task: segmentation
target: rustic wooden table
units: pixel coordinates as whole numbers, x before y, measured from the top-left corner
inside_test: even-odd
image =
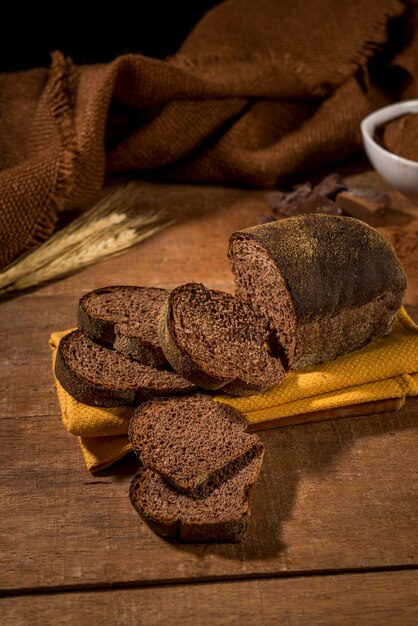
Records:
[[[254,492],[247,539],[239,545],[184,545],[157,537],[139,518],[127,498],[128,486],[137,464],[132,455],[95,477],[87,473],[78,443],[62,426],[52,378],[48,340],[51,331],[74,326],[78,298],[86,291],[109,284],[141,284],[171,288],[186,281],[200,281],[213,288],[234,289],[226,255],[227,238],[235,230],[256,223],[260,214],[266,212],[263,192],[144,184],[144,195],[154,207],[163,205],[177,215],[180,222],[123,255],[29,293],[0,304],[1,516],[0,614],[2,624],[244,624],[418,624],[417,445],[418,399],[410,398],[398,412],[295,426],[261,432],[267,450],[261,476]],[[409,278],[407,301],[410,312],[418,319],[418,264],[413,209],[394,193],[394,205],[407,212],[390,215],[384,224],[398,247]],[[383,185],[374,173],[353,175],[352,181]]]

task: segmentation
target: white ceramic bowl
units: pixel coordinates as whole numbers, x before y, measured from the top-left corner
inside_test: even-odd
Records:
[[[418,100],[411,100],[398,103],[384,107],[368,115],[361,123],[361,130],[364,147],[367,155],[372,165],[388,183],[405,195],[415,200],[418,200],[418,162],[413,161],[398,156],[388,151],[378,144],[374,139],[375,131],[378,126],[407,113],[418,113]]]

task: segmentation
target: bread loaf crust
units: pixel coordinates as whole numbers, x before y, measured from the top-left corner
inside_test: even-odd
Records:
[[[114,407],[124,405],[131,405],[135,404],[137,388],[122,390],[113,389],[84,380],[75,374],[68,363],[66,356],[66,347],[72,336],[79,331],[74,331],[61,339],[56,355],[55,368],[55,375],[63,388],[72,396],[80,402],[93,406]]]
[[[168,365],[167,359],[165,357],[161,348],[141,340],[137,337],[125,334],[121,334],[118,330],[119,325],[115,324],[115,338],[113,344],[113,348],[122,354],[142,363],[156,368],[160,368]]]
[[[167,359],[174,369],[182,376],[202,388],[213,390],[220,389],[232,395],[250,395],[254,393],[259,393],[283,381],[285,374],[280,360],[270,356],[265,349],[263,343],[266,338],[262,335],[267,333],[266,320],[258,316],[248,304],[224,292],[208,289],[201,284],[195,283],[190,283],[180,286],[173,290],[163,306],[160,317],[159,334],[160,344]],[[252,370],[251,375],[246,376],[237,365],[233,365],[228,371],[221,371],[222,376],[216,376],[219,366],[219,360],[216,364],[209,356],[209,361],[205,362],[202,356],[196,356],[191,346],[190,337],[192,333],[186,338],[182,335],[182,331],[178,320],[180,311],[184,316],[185,307],[183,297],[198,294],[213,298],[224,298],[245,311],[241,319],[232,314],[230,320],[240,320],[241,325],[245,315],[245,323],[246,335],[242,342],[243,359],[245,359],[245,349],[250,345],[251,323],[258,329],[260,336],[260,342],[257,346],[258,356],[264,357],[269,360],[268,364],[263,363],[262,368],[257,362],[258,371]],[[193,335],[197,336],[199,328],[193,329]],[[218,342],[213,350],[222,345],[216,335]]]
[[[83,301],[89,293],[80,300],[77,318],[77,326],[89,337],[93,340],[112,347],[115,338],[115,334],[114,330],[115,324],[107,320],[92,317],[86,310],[83,305]]]
[[[244,537],[249,510],[250,495],[259,474],[263,460],[264,452],[263,444],[258,443],[246,455],[229,464],[223,471],[216,475],[210,484],[202,486],[191,496],[178,492],[156,472],[146,467],[141,467],[131,482],[129,493],[131,501],[138,513],[154,532],[166,538],[178,538],[187,542],[240,542]],[[154,486],[152,501],[147,498],[146,492],[150,484]]]
[[[172,519],[161,519],[156,516],[151,516],[139,503],[135,493],[138,486],[142,480],[146,479],[146,473],[152,471],[145,468],[141,468],[134,477],[131,483],[129,491],[129,496],[132,504],[145,523],[157,534],[168,539],[179,539],[185,542],[216,542],[237,543],[243,540],[246,530],[246,523],[249,512],[249,505],[248,501],[243,504],[242,514],[240,518],[227,520],[217,523],[197,524],[193,523],[189,523],[177,517]]]
[[[173,368],[182,376],[196,385],[203,388],[211,390],[216,390],[222,388],[230,379],[218,378],[214,377],[207,374],[196,365],[188,353],[180,348],[176,335],[173,317],[173,310],[172,299],[170,296],[166,301],[162,308],[159,323],[159,337],[162,348],[166,358]]]
[[[238,231],[231,236],[228,251],[235,277],[239,296],[250,299],[251,295],[240,280],[239,269],[233,265],[237,246],[241,242],[252,241],[257,243],[280,272],[290,296],[292,311],[288,308],[290,316],[294,316],[293,345],[289,345],[287,357],[289,367],[295,368],[321,362],[365,345],[369,341],[388,333],[402,301],[406,288],[406,279],[400,263],[391,245],[382,235],[366,224],[353,218],[321,215],[304,215]],[[272,314],[271,321],[273,327],[278,325]],[[259,307],[268,308],[266,303],[258,302]]]
[[[80,330],[75,330],[62,338],[58,347],[55,364],[55,375],[62,386],[70,395],[80,402],[93,406],[111,407],[127,405],[136,405],[151,398],[163,395],[181,395],[193,393],[197,388],[187,380],[183,380],[173,372],[168,372],[170,377],[169,384],[165,381],[161,382],[161,377],[167,373],[146,365],[136,363],[123,355],[118,355],[129,367],[129,362],[146,371],[149,380],[121,386],[111,385],[105,382],[101,384],[88,380],[75,372],[68,359],[68,346],[70,342],[78,340],[77,335],[83,336]],[[111,349],[101,347],[102,350],[114,353]],[[88,338],[90,345],[94,343]]]
[[[112,286],[99,288],[84,295],[79,301],[78,314],[78,327],[89,337],[94,341],[111,347],[125,355],[153,367],[161,367],[168,364],[160,346],[148,340],[144,337],[140,337],[121,329],[120,324],[117,319],[108,319],[104,316],[89,310],[88,302],[96,296],[123,291],[141,296],[156,294],[166,298],[169,292],[161,288],[121,285]]]
[[[352,309],[365,305],[385,292],[399,293],[399,307],[406,288],[406,279],[400,263],[390,243],[379,233],[368,225],[354,218],[322,215],[305,215],[253,227],[232,234],[230,241],[239,238],[252,238],[260,243],[279,267],[285,278],[290,291],[299,323],[304,323],[327,315],[332,316],[344,309]]]
[[[246,432],[247,422],[243,414],[229,405],[216,402],[208,395],[197,393],[189,397],[160,397],[141,404],[134,412],[129,424],[128,437],[134,451],[144,466],[158,473],[178,491],[190,495],[230,464],[247,455],[251,450],[256,449],[261,453],[263,447],[259,438]],[[216,448],[216,454],[209,446],[203,460],[199,458],[210,440]],[[183,424],[184,439],[178,435],[179,424]],[[191,452],[187,447],[191,438],[194,442]],[[221,433],[220,439],[215,438]]]

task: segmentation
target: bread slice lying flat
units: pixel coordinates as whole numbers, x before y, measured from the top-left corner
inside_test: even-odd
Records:
[[[129,438],[134,451],[145,466],[157,472],[179,491],[190,494],[199,486],[230,463],[249,452],[255,446],[260,446],[259,436],[247,434],[245,430],[247,424],[245,419],[239,411],[227,405],[215,402],[210,396],[196,394],[188,397],[157,398],[139,406],[132,417],[129,428]]]
[[[255,313],[249,304],[224,292],[208,289],[201,284],[188,283],[173,290],[164,305],[161,313],[159,331],[160,343],[167,360],[177,372],[200,387],[211,389],[223,388],[225,392],[236,395],[246,395],[265,390],[284,380],[284,371],[280,360],[272,357],[264,346],[268,333],[266,319]]]
[[[57,353],[55,368],[56,377],[64,389],[72,396],[79,401],[89,405],[107,407],[136,404],[143,400],[154,396],[187,393],[194,391],[196,387],[191,383],[172,371],[156,369],[133,360],[113,350],[94,342],[80,331],[76,330],[61,339]]]
[[[403,299],[406,287],[405,275],[393,249],[383,236],[365,223],[353,218],[321,215],[300,216],[238,231],[231,236],[228,253],[235,278],[237,295],[250,302],[257,311],[268,318],[276,340],[272,350],[281,357],[286,367],[299,368],[324,361],[361,347],[370,341],[388,333]]]
[[[166,538],[178,538],[187,542],[239,542],[244,538],[249,507],[249,497],[251,489],[257,478],[262,464],[263,452],[262,446],[255,446],[248,453],[229,465],[223,471],[216,474],[214,478],[198,489],[194,496],[179,493],[157,473],[147,468],[141,468],[132,480],[129,493],[131,501],[138,513],[154,532]]]
[[[159,343],[158,334],[158,314],[169,292],[163,289],[135,286],[111,286],[97,289],[86,294],[80,299],[78,313],[78,325],[81,330],[94,341],[111,346],[123,354],[150,366],[156,367],[168,365]]]

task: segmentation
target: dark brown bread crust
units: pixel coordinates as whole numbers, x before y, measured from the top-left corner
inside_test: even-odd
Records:
[[[134,413],[129,425],[128,436],[133,449],[145,467],[157,472],[180,492],[191,494],[229,464],[248,453],[253,448],[262,446],[259,437],[246,433],[247,422],[242,414],[231,406],[216,402],[209,395],[195,394],[191,396],[164,398],[156,398],[139,406]]]
[[[112,346],[115,338],[115,334],[114,330],[115,324],[113,321],[105,320],[91,316],[86,310],[84,305],[87,298],[90,294],[86,294],[80,299],[77,317],[77,325],[80,330],[94,341],[105,344],[110,347]]]
[[[160,346],[151,344],[144,341],[144,339],[128,334],[121,333],[119,329],[121,325],[117,324],[115,326],[115,339],[113,343],[113,348],[122,354],[142,363],[156,368],[160,368],[169,365]]]
[[[211,484],[205,485],[193,497],[179,493],[155,472],[147,468],[141,468],[133,478],[129,491],[131,502],[141,517],[154,532],[166,538],[178,538],[186,542],[239,542],[244,538],[249,510],[249,499],[251,490],[259,474],[263,457],[263,449],[260,445],[234,463],[230,464],[224,472],[218,474]],[[235,499],[231,510],[231,498]]]
[[[159,390],[158,386],[149,382],[119,385],[102,384],[98,384],[85,379],[74,371],[69,362],[68,347],[73,340],[82,334],[80,330],[76,330],[61,339],[57,352],[55,364],[55,375],[62,386],[70,395],[80,402],[93,406],[112,407],[126,405],[136,405],[145,400],[159,395],[180,394],[191,393],[195,391],[195,386],[173,374],[173,383],[171,387],[165,382],[164,387]],[[147,370],[148,379],[153,376],[152,368],[145,365],[134,364]],[[125,359],[129,367],[129,358],[120,354],[120,359]],[[163,373],[159,370],[154,370],[156,378]],[[113,352],[109,348],[109,353]]]
[[[224,385],[221,389],[223,393],[234,396],[249,396],[254,394],[258,394],[271,388],[271,386],[265,386],[261,387],[258,385],[252,385],[237,379],[234,380]],[[281,384],[284,379],[284,374],[283,377],[275,384]]]
[[[253,238],[261,244],[279,267],[287,282],[292,298],[299,323],[306,323],[330,313],[334,315],[343,309],[357,308],[368,303],[387,291],[403,295],[406,288],[406,279],[399,261],[390,243],[378,232],[366,224],[354,218],[318,215],[305,215],[277,222],[252,227],[233,234],[230,241],[239,238]]]
[[[84,295],[79,301],[78,316],[78,327],[89,337],[94,341],[112,347],[123,354],[153,367],[159,367],[167,365],[167,361],[160,346],[155,341],[151,341],[140,334],[131,332],[129,327],[130,316],[123,320],[119,315],[111,316],[101,313],[93,312],[88,303],[102,295],[123,292],[142,298],[151,297],[163,300],[167,297],[169,292],[161,288],[122,285],[105,287],[94,290]]]
[[[194,524],[183,520],[179,517],[163,519],[153,515],[152,512],[148,513],[145,507],[141,505],[138,495],[142,485],[152,479],[160,481],[165,480],[150,470],[145,468],[141,468],[134,477],[131,483],[129,491],[129,496],[132,504],[145,523],[150,527],[152,531],[161,536],[168,539],[179,539],[185,542],[192,543],[196,542],[237,543],[243,540],[246,528],[246,518],[249,512],[247,503],[241,517],[237,519],[232,519],[220,522],[216,522],[209,524]]]
[[[55,375],[63,388],[73,397],[80,402],[93,406],[112,407],[123,405],[134,405],[137,389],[135,388],[122,390],[107,388],[82,379],[75,374],[68,363],[66,352],[66,347],[73,334],[80,331],[74,331],[61,339],[56,355],[55,368]]]
[[[196,365],[188,353],[180,348],[176,335],[173,313],[172,298],[166,300],[161,311],[159,326],[159,338],[164,353],[168,361],[179,374],[192,382],[196,385],[205,389],[216,390],[222,388],[230,379],[218,378],[208,375]]]
[[[294,316],[293,341],[289,340],[287,359],[290,367],[300,367],[319,362],[360,347],[369,341],[389,332],[397,311],[401,305],[406,288],[406,279],[400,263],[390,244],[382,235],[366,224],[353,218],[318,215],[304,215],[243,230],[233,234],[230,239],[229,255],[238,287],[238,296],[251,299],[255,307],[253,295],[244,289],[234,262],[236,242],[255,241],[265,250],[266,256],[273,260],[285,283],[290,296]],[[292,313],[287,306],[291,319]]]
[[[240,303],[240,307],[245,307],[249,328],[250,323],[249,316],[254,327],[257,314],[245,303],[226,293],[214,290],[210,290],[200,284],[194,283],[190,283],[180,286],[173,290],[165,302],[160,315],[159,338],[162,349],[169,363],[180,375],[202,388],[212,390],[221,389],[232,395],[250,395],[254,393],[259,393],[283,381],[284,377],[284,371],[279,359],[267,357],[267,350],[264,355],[263,340],[260,340],[258,355],[262,355],[268,362],[263,364],[264,369],[260,371],[260,363],[257,363],[259,370],[254,372],[252,381],[247,374],[247,378],[239,373],[238,364],[235,372],[232,367],[230,376],[217,376],[214,362],[204,362],[203,358],[198,359],[193,352],[190,339],[179,340],[179,333],[182,334],[178,319],[181,307],[177,300],[181,302],[184,294],[206,294],[215,298],[219,297]],[[266,329],[266,320],[259,317],[260,337],[264,336]],[[222,348],[221,339],[216,338],[214,329],[213,336],[217,339],[212,346],[214,351]],[[243,342],[243,360],[250,353],[245,354],[245,345],[250,345],[249,332],[248,340]],[[195,335],[201,330],[196,328],[194,331]],[[225,351],[229,348],[225,344]]]

